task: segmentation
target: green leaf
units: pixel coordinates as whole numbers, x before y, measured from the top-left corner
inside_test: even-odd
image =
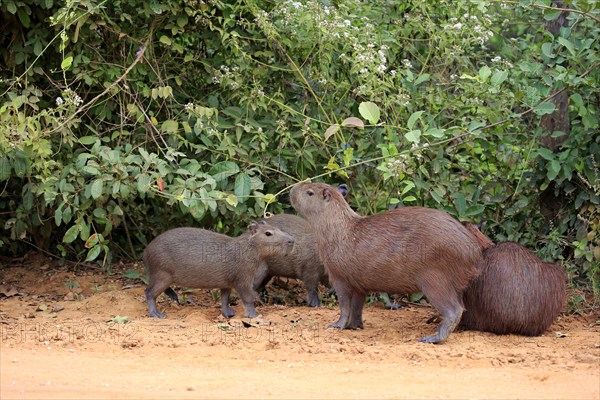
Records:
[[[333,135],[340,130],[340,125],[336,124],[333,124],[326,130],[324,136],[324,140],[326,141]]]
[[[270,204],[276,201],[277,197],[274,194],[268,193],[264,195],[263,200],[268,204]]]
[[[70,228],[67,231],[64,235],[62,241],[65,243],[70,243],[74,241],[77,237],[79,233],[80,229],[80,225],[76,224],[77,225],[74,225]]]
[[[553,48],[553,44],[550,42],[545,42],[547,43],[543,43],[541,47],[542,52],[546,57],[550,58],[554,58],[556,55],[552,53]]]
[[[404,135],[406,139],[407,140],[412,143],[418,144],[420,142],[421,130],[413,130],[408,132]]]
[[[162,43],[166,45],[171,45],[172,43],[171,39],[165,35],[162,35],[159,40]]]
[[[498,88],[508,77],[508,71],[502,70],[497,70],[493,75],[490,81],[490,82],[494,87]]]
[[[0,158],[0,182],[7,180],[11,177],[11,172],[12,168],[9,159],[5,156]]]
[[[141,275],[140,276],[139,270],[131,268],[133,269],[129,269],[124,273],[124,277],[131,279],[139,279]]]
[[[129,317],[127,316],[120,316],[118,315],[114,317],[110,322],[112,322],[120,324],[125,324],[129,322]]]
[[[81,143],[84,145],[92,145],[96,143],[99,139],[98,137],[94,136],[84,136],[79,139],[80,143]]]
[[[465,211],[463,215],[465,217],[469,216],[473,216],[481,214],[484,212],[485,208],[483,205],[479,204],[475,205],[473,205],[468,207]]]
[[[359,106],[359,111],[362,117],[369,121],[373,125],[378,123],[380,118],[380,109],[375,103],[371,102],[361,102]]]
[[[551,181],[555,179],[558,175],[561,169],[561,165],[559,161],[555,160],[552,160],[547,166],[547,178]]]
[[[236,174],[240,172],[238,165],[233,162],[229,161],[223,161],[214,165],[209,171],[209,173],[213,178],[217,182],[219,182],[226,179],[231,176]]]
[[[174,120],[167,120],[162,123],[161,127],[161,131],[165,133],[173,133],[177,132],[178,128],[178,122]]]
[[[102,245],[98,244],[97,244],[89,250],[85,261],[92,261],[96,259],[100,254],[102,250]]]
[[[233,194],[229,194],[225,199],[227,203],[233,206],[234,207],[238,205],[238,200],[237,196]]]
[[[17,7],[14,1],[8,1],[6,6],[8,12],[14,15],[17,11]]]
[[[466,200],[464,195],[460,193],[455,194],[455,199],[454,204],[458,213],[460,216],[464,215],[464,214],[466,210]]]
[[[241,173],[236,176],[234,187],[234,193],[238,198],[240,203],[244,203],[251,192],[251,180],[249,176],[245,173]]]
[[[412,196],[408,196],[404,198],[403,199],[404,202],[412,202],[417,200],[416,197],[415,197],[411,195]]]
[[[146,193],[150,188],[151,180],[150,176],[146,174],[140,174],[138,177],[137,182],[137,186],[138,192],[142,193]],[[122,195],[123,193],[123,189],[128,186],[126,185],[122,185],[121,190]]]
[[[69,56],[62,61],[61,65],[61,69],[65,71],[69,69],[71,66],[73,61],[73,57],[71,56]]]
[[[424,133],[424,135],[431,136],[432,136],[439,139],[444,137],[446,133],[446,129],[435,128],[431,128]]]
[[[24,9],[20,8],[17,12],[19,18],[22,24],[25,28],[30,28],[30,18],[29,16]]]
[[[430,74],[425,73],[425,74],[419,76],[414,82],[414,86],[417,86],[422,83],[430,80]]]
[[[538,148],[537,151],[538,154],[543,158],[549,161],[554,160],[554,153],[550,150],[546,148]]]
[[[103,187],[104,183],[102,179],[97,179],[93,181],[91,188],[91,195],[93,199],[97,199],[98,198],[102,195],[103,191]]]
[[[480,79],[482,82],[486,82],[492,72],[490,68],[488,66],[484,66],[482,67],[481,67],[478,74]]]
[[[539,117],[540,116],[553,113],[556,109],[556,107],[554,103],[550,102],[543,102],[539,104],[534,108],[535,115],[536,113]]]
[[[573,43],[561,36],[562,37],[558,37],[558,42],[567,48],[569,52],[570,52],[572,56],[576,56],[576,52]]]
[[[413,128],[416,122],[419,118],[424,112],[425,111],[416,111],[410,116],[407,122],[407,127],[409,130],[413,130]]]

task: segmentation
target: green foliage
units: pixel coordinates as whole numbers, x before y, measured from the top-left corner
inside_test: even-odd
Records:
[[[354,208],[365,214],[405,205],[422,205],[443,209],[462,220],[486,221],[488,234],[497,240],[516,240],[533,248],[545,259],[564,261],[574,279],[592,283],[600,295],[600,221],[598,83],[600,67],[597,2],[580,0],[567,3],[575,11],[564,14],[546,2],[491,2],[375,1],[237,2],[182,0],[57,2],[45,0],[0,1],[5,28],[1,33],[0,113],[0,247],[12,253],[21,253],[26,241],[73,259],[98,260],[108,267],[114,257],[138,258],[143,246],[161,231],[173,226],[196,225],[236,234],[266,210],[278,212],[287,205],[277,194],[298,179],[313,177],[351,183]],[[553,100],[563,91],[568,94],[569,131],[545,132],[540,121],[559,112]],[[550,193],[560,204],[546,216],[539,204]],[[568,23],[553,34],[543,25],[565,17]],[[544,146],[547,136],[562,143],[552,150]]]

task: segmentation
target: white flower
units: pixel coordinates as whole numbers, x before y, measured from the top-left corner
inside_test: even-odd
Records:
[[[56,101],[57,106],[61,106],[64,102],[65,101],[61,98],[63,97],[58,97],[57,96]]]
[[[411,62],[407,59],[403,59],[402,62],[402,63],[405,67],[410,69],[411,68],[413,67]]]
[[[378,66],[377,69],[378,72],[383,73],[386,71],[387,67],[384,65],[382,64]]]
[[[493,58],[492,57],[491,62],[499,62],[501,60],[501,56],[497,56]]]

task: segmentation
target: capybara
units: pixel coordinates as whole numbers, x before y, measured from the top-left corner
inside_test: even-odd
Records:
[[[267,223],[289,234],[294,238],[294,246],[290,254],[283,256],[275,256],[267,258],[268,271],[266,276],[261,285],[263,288],[273,276],[278,276],[290,278],[301,279],[307,292],[307,305],[313,307],[319,306],[320,302],[317,289],[320,282],[325,279],[326,275],[323,264],[320,259],[316,242],[310,224],[304,219],[298,216],[287,214],[279,214],[267,219]]]
[[[556,264],[543,262],[530,250],[515,242],[502,242],[485,249],[480,266],[481,274],[468,286],[463,295],[465,309],[460,324],[461,328],[490,332],[498,334],[517,334],[531,336],[536,336],[545,332],[558,315],[565,303],[567,279],[565,270]]]
[[[153,317],[165,318],[164,314],[158,312],[156,306],[156,297],[163,292],[178,302],[177,294],[168,286],[175,284],[191,288],[221,289],[221,309],[224,316],[230,319],[235,313],[229,306],[229,297],[232,287],[236,290],[244,305],[246,317],[253,318],[257,316],[254,303],[257,298],[254,288],[264,277],[267,272],[266,257],[289,254],[292,250],[294,241],[290,235],[262,221],[252,223],[247,231],[235,238],[203,229],[193,228],[178,228],[167,231],[155,238],[144,250],[143,260],[148,272],[149,284],[145,291],[149,315]]]
[[[339,299],[341,313],[339,320],[329,327],[355,329],[363,327],[362,312],[366,293],[373,291],[382,291],[390,293],[405,293],[421,291],[442,316],[442,323],[437,327],[435,335],[424,337],[421,341],[435,343],[445,341],[459,322],[463,311],[462,292],[477,273],[476,264],[480,261],[482,251],[477,242],[465,227],[446,213],[438,210],[420,207],[405,207],[370,216],[361,216],[354,212],[335,188],[324,183],[302,183],[292,189],[290,196],[292,206],[310,222],[316,237],[320,256]]]
[[[316,241],[310,225],[305,219],[294,215],[286,214],[278,214],[268,219],[268,223],[291,235],[295,241],[294,247],[290,255],[284,256],[275,256],[267,259],[268,269],[268,274],[258,288],[264,288],[273,276],[277,276],[302,280],[304,287],[307,291],[307,306],[316,307],[320,305],[320,300],[318,294],[318,286],[320,282],[327,282],[327,276],[323,264],[320,259]],[[349,191],[347,184],[340,184],[336,188],[345,199]]]

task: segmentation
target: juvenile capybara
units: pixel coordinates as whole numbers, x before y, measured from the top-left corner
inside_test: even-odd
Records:
[[[149,284],[145,291],[149,315],[153,317],[165,318],[164,314],[158,312],[156,306],[156,298],[162,291],[174,300],[178,300],[176,293],[168,286],[175,284],[190,288],[221,289],[221,309],[224,316],[230,319],[235,313],[229,306],[229,297],[232,287],[236,290],[244,305],[245,317],[253,318],[257,316],[254,304],[257,297],[254,287],[263,280],[267,272],[266,257],[289,254],[292,250],[294,241],[290,235],[262,221],[261,223],[252,223],[247,231],[235,238],[198,228],[178,228],[167,231],[155,238],[144,250],[143,260],[148,272]]]
[[[543,262],[530,250],[515,242],[502,242],[485,249],[479,267],[482,273],[468,286],[463,295],[465,309],[460,324],[461,328],[491,332],[498,334],[517,334],[531,336],[536,336],[545,332],[558,315],[566,301],[566,288],[567,282],[566,271],[556,264]]]
[[[267,219],[268,223],[291,235],[294,239],[294,246],[290,254],[283,256],[275,256],[267,258],[268,271],[266,276],[261,285],[263,288],[273,276],[278,276],[297,279],[301,279],[307,292],[307,305],[313,307],[319,306],[320,302],[317,289],[320,282],[325,279],[326,275],[323,264],[320,259],[316,242],[310,224],[304,219],[295,215],[285,214],[279,214]]]
[[[405,293],[421,291],[442,316],[442,323],[437,327],[435,335],[424,337],[421,341],[435,343],[444,341],[455,328],[460,320],[463,311],[462,292],[477,273],[476,265],[480,260],[482,251],[477,242],[464,226],[444,212],[438,210],[420,207],[405,207],[370,216],[361,216],[354,212],[334,187],[321,183],[302,183],[293,188],[290,195],[292,206],[310,222],[316,237],[320,256],[339,299],[341,313],[339,320],[329,327],[355,329],[363,327],[362,310],[366,293],[373,291],[382,291],[392,293]]]

